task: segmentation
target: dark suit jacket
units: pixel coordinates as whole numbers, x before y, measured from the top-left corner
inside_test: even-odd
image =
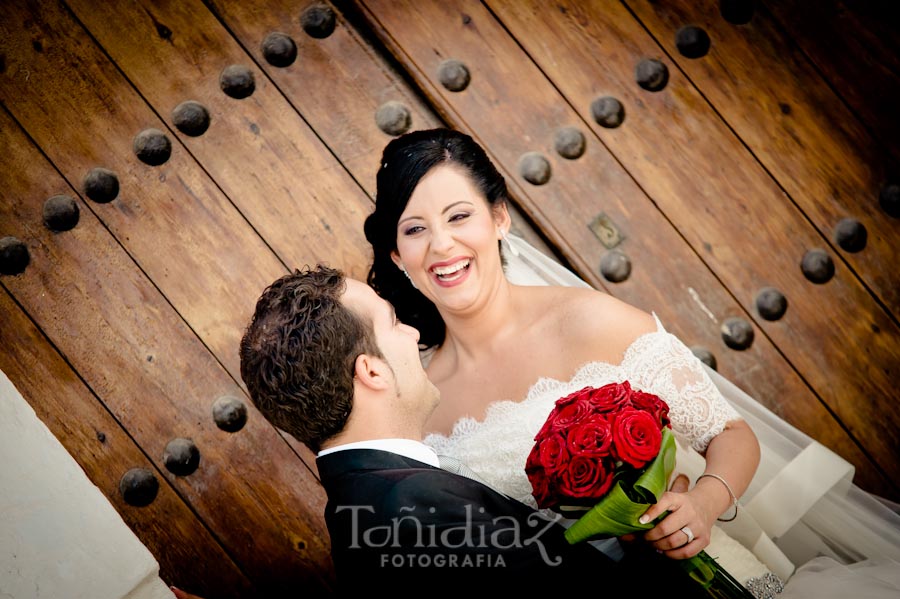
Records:
[[[570,545],[563,537],[563,527],[541,517],[537,511],[478,482],[390,452],[374,450],[347,450],[317,458],[318,470],[328,497],[325,516],[330,535],[337,581],[342,591],[370,593],[379,588],[396,595],[405,589],[418,595],[438,589],[474,592],[499,585],[506,591],[551,588],[557,583],[565,590],[588,586],[596,593],[624,586],[619,565],[588,544]]]

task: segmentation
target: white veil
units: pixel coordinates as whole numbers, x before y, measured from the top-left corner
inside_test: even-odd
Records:
[[[781,419],[708,366],[707,372],[724,397],[739,411],[758,437],[762,454],[759,467],[749,487],[742,497],[738,516],[734,521],[721,524],[722,529],[756,554],[759,559],[784,580],[788,580],[797,567],[821,556],[833,559],[836,566],[866,561],[900,572],[900,505],[867,493],[851,482],[855,468],[844,459]],[[509,234],[503,246],[508,281],[521,285],[558,285],[591,287],[585,281],[517,236]],[[692,481],[703,472],[704,460],[697,452],[680,447],[678,457],[678,469],[688,474]],[[817,580],[823,580],[818,571]]]

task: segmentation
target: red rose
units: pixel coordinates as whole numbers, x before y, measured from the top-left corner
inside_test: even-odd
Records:
[[[613,482],[612,469],[601,459],[578,456],[573,456],[565,469],[560,472],[558,492],[565,497],[575,499],[598,499],[605,495],[611,487]]]
[[[570,457],[569,453],[566,447],[566,441],[564,436],[560,433],[555,433],[540,441],[537,447],[537,462],[546,472],[549,475],[565,465]]]
[[[553,425],[556,413],[556,409],[553,409],[547,419],[544,423],[539,431],[535,436],[534,439],[536,442],[540,442],[544,438],[555,431]]]
[[[644,391],[634,390],[631,397],[632,405],[636,408],[650,413],[658,423],[660,428],[669,426],[670,420],[668,416],[669,410],[667,403],[655,395],[643,392]]]
[[[541,443],[537,443],[533,447],[526,461],[525,471],[533,490],[532,494],[540,508],[552,508],[558,504],[558,498],[555,490],[555,486],[549,478],[553,475],[545,469],[541,461],[541,453],[540,449]]]
[[[611,383],[603,386],[593,391],[590,395],[590,401],[594,411],[603,413],[617,411],[627,406],[631,396],[632,390],[629,383],[626,381],[621,383]]]
[[[538,467],[532,470],[526,470],[527,477],[531,484],[532,488],[532,495],[540,508],[552,508],[559,504],[558,495],[554,490],[554,486],[551,483],[544,470]]]
[[[559,509],[561,505],[592,505],[607,495],[620,474],[626,478],[630,477],[629,471],[642,469],[658,455],[661,447],[662,428],[670,424],[668,404],[655,395],[633,389],[628,381],[606,385],[598,389],[586,387],[558,400],[539,433],[535,437],[535,443],[526,462],[526,472],[539,507]]]
[[[615,418],[613,425],[613,453],[620,460],[636,468],[641,468],[654,459],[660,450],[662,437],[660,427],[655,418],[647,412],[631,408],[624,408]]]
[[[538,434],[538,438],[548,434],[552,431],[565,431],[578,422],[590,415],[592,408],[589,398],[590,394],[586,389],[558,401],[556,406],[552,411],[547,421]]]
[[[612,442],[611,426],[605,415],[596,414],[587,417],[569,430],[566,436],[567,448],[572,455],[580,455],[597,458],[609,456]]]
[[[555,411],[556,411],[572,403],[587,400],[594,391],[593,387],[588,386],[583,388],[555,401]]]

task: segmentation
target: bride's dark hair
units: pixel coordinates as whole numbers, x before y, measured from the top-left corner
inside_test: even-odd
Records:
[[[373,261],[366,280],[380,296],[392,304],[400,321],[419,329],[420,345],[428,348],[443,344],[446,332],[445,324],[435,305],[411,285],[406,277],[392,261],[391,255],[397,248],[397,223],[414,190],[422,178],[436,166],[450,164],[461,168],[482,193],[491,207],[506,203],[508,196],[505,180],[490,160],[483,148],[468,135],[454,130],[442,128],[410,132],[392,140],[384,149],[377,176],[375,209],[366,219],[364,229],[366,237],[373,249]]]

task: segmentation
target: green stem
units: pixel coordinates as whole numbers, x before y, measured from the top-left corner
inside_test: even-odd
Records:
[[[679,566],[712,597],[724,599],[755,599],[748,589],[735,579],[710,556],[704,550],[693,557],[683,560],[678,560]]]

